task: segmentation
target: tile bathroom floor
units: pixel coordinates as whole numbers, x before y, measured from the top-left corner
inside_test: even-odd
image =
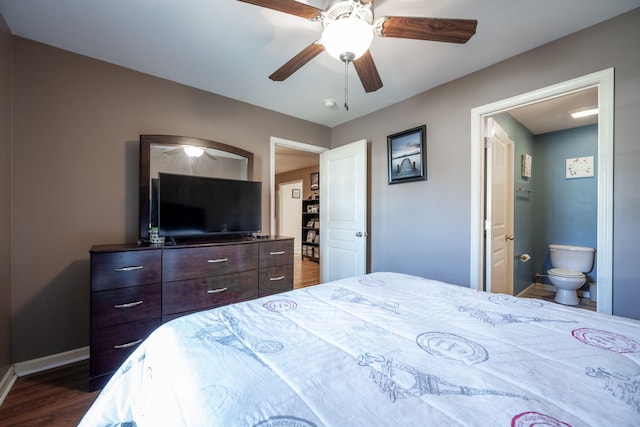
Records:
[[[543,285],[539,284],[535,284],[528,288],[521,294],[519,296],[527,298],[534,298],[554,302],[555,292],[549,290]],[[587,298],[579,298],[580,304],[574,307],[593,311],[597,311],[597,307],[596,302],[592,301]]]

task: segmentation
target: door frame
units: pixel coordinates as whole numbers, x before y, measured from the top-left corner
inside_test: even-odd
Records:
[[[319,154],[329,149],[327,148],[313,145],[281,138],[277,137],[271,137],[270,140],[270,217],[270,234],[274,234],[276,229],[275,210],[275,199],[276,195],[275,182],[275,152],[276,146],[280,146]]]
[[[485,192],[483,136],[485,132],[486,118],[491,115],[521,106],[531,104],[593,87],[598,87],[598,106],[599,110],[598,125],[597,186],[598,191],[597,214],[597,246],[596,257],[598,269],[597,276],[598,291],[597,296],[597,312],[612,314],[613,302],[612,276],[613,258],[612,254],[613,232],[613,173],[614,113],[614,68],[609,68],[557,84],[471,109],[471,207],[470,266],[470,288],[484,290],[484,268],[485,264],[484,243],[484,222]]]

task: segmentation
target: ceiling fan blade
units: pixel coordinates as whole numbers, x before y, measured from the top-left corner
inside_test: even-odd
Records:
[[[286,79],[324,50],[324,46],[318,42],[314,42],[300,52],[285,64],[269,76],[270,79],[274,81],[283,81]]]
[[[354,66],[365,90],[367,93],[376,91],[383,86],[380,76],[369,50],[367,50],[361,57],[353,61]]]
[[[383,18],[380,34],[385,37],[436,41],[443,42],[458,43],[462,44],[467,42],[476,32],[477,20],[457,19],[426,18],[422,17],[406,17],[395,16]]]
[[[286,13],[308,19],[312,19],[318,16],[321,12],[321,10],[309,5],[293,0],[238,0],[240,1],[251,4]]]
[[[174,155],[180,153],[184,151],[182,146],[179,147],[163,151],[163,154],[170,155]]]

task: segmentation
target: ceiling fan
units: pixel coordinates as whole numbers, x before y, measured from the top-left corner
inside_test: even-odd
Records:
[[[293,0],[238,0],[243,2],[290,14],[321,23],[324,29],[321,38],[313,42],[268,77],[274,81],[283,81],[320,53],[325,50],[332,56],[344,62],[346,67],[349,63],[353,64],[364,88],[365,92],[374,92],[383,86],[379,73],[369,51],[369,47],[374,36],[455,43],[464,44],[476,33],[477,20],[395,16],[385,17],[374,20],[374,0],[335,0],[324,10]]]

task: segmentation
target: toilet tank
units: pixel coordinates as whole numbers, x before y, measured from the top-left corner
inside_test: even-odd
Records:
[[[577,246],[549,244],[551,265],[555,268],[562,268],[586,273],[591,271],[593,267],[595,248]]]

